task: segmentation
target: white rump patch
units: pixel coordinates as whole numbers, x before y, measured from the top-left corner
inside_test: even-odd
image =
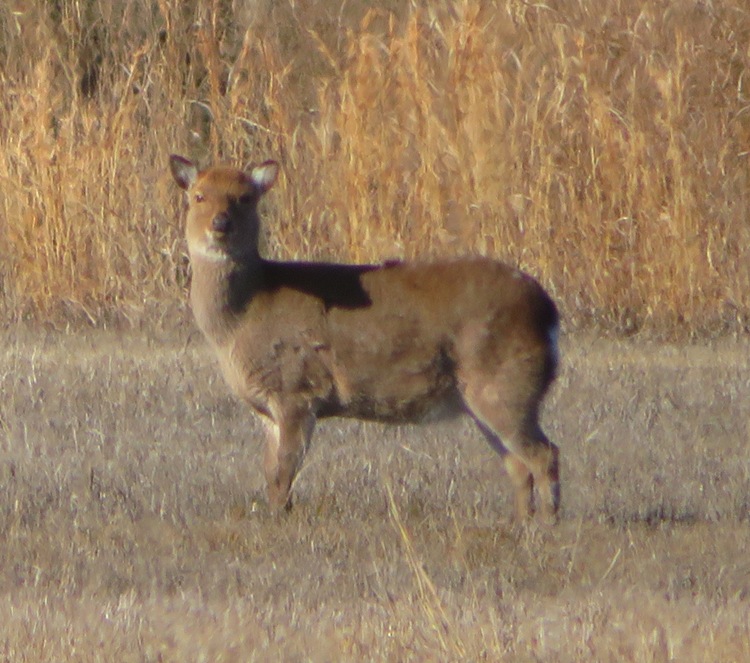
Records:
[[[555,364],[559,364],[560,360],[559,341],[559,335],[560,329],[558,323],[548,329],[548,342],[549,340],[551,354]]]

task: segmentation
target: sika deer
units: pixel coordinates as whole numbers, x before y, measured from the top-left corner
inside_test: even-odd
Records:
[[[275,182],[279,166],[270,160],[246,172],[225,166],[199,171],[192,162],[174,154],[169,161],[175,181],[189,196],[186,233],[192,268],[191,304],[198,325],[215,351],[229,386],[265,420],[268,430],[264,467],[271,506],[290,508],[292,482],[301,464],[317,418],[336,416],[391,422],[418,422],[461,413],[471,414],[492,447],[501,455],[515,488],[516,513],[521,520],[533,512],[533,485],[538,487],[543,518],[554,520],[560,503],[558,448],[545,437],[538,420],[540,403],[555,375],[557,364],[558,313],[554,302],[533,278],[505,264],[480,257],[433,263],[388,263],[382,266],[270,261],[259,256],[258,200]]]

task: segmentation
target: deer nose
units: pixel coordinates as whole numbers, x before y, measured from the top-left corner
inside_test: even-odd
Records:
[[[218,213],[212,220],[212,228],[215,232],[222,233],[226,233],[230,230],[232,225],[231,220],[228,214],[224,213]]]

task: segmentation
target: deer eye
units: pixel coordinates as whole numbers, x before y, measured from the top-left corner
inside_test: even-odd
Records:
[[[205,198],[203,194],[199,193],[196,193],[194,198],[195,200],[195,202],[200,203],[204,202]]]

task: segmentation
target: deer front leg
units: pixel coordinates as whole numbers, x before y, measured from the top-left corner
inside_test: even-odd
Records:
[[[270,507],[275,510],[290,510],[292,505],[291,490],[294,479],[301,465],[313,431],[315,420],[314,414],[306,410],[283,413],[276,421],[270,421],[265,453],[264,466]]]

